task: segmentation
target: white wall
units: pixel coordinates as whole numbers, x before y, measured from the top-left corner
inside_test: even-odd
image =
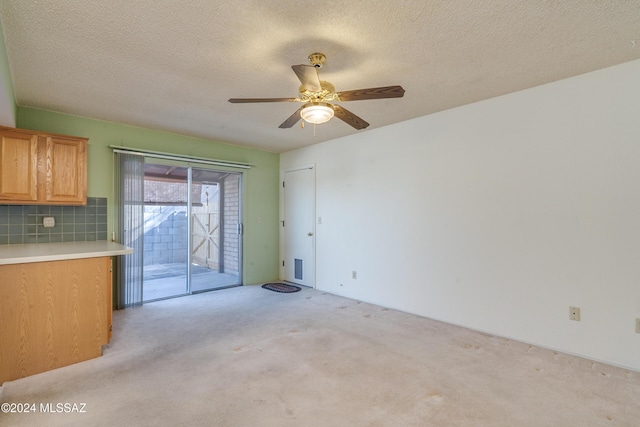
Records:
[[[15,127],[16,121],[16,110],[17,108],[14,95],[7,56],[2,26],[0,22],[0,125],[11,127]]]
[[[317,269],[316,284],[317,289],[630,368],[640,371],[640,334],[635,333],[635,318],[640,316],[640,60],[538,87],[282,154],[281,169],[313,163],[317,166],[317,213],[323,223],[316,226]],[[582,321],[568,320],[569,305],[581,307]],[[358,270],[358,280],[351,279],[351,270]]]

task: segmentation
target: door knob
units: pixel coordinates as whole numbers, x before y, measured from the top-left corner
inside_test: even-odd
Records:
[[[313,236],[313,233],[312,232],[308,232],[307,235],[308,236]]]

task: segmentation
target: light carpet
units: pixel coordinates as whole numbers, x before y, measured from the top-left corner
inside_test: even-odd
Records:
[[[141,307],[115,312],[113,338],[102,357],[7,383],[0,390],[0,402],[37,405],[34,413],[0,413],[0,426],[468,426],[640,426],[640,373],[611,366],[412,315],[304,288],[301,292],[286,294],[272,292],[257,286],[245,286],[148,304]],[[74,409],[73,404],[84,404],[82,412],[65,413],[65,408]],[[62,412],[45,411],[60,408]]]

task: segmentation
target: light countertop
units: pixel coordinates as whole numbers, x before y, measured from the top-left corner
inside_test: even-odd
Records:
[[[0,246],[0,265],[14,264],[75,259],[123,255],[133,253],[133,249],[117,243],[109,241],[92,241],[90,242],[75,242],[53,243],[33,244],[11,245],[4,245]]]

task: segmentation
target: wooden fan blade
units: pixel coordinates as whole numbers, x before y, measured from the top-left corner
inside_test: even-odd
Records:
[[[304,88],[308,90],[313,92],[317,92],[322,91],[322,89],[318,75],[317,68],[312,65],[307,65],[302,64],[298,65],[293,65],[292,68],[301,82]]]
[[[300,112],[304,106],[302,106],[294,113],[279,126],[279,128],[290,128],[298,122],[301,118]]]
[[[390,98],[394,98],[403,97],[405,90],[399,84],[394,86],[378,87],[339,92],[337,93],[341,101],[349,101],[373,99]]]
[[[361,118],[349,111],[342,107],[338,105],[333,104],[332,106],[335,112],[335,116],[356,129],[359,130],[363,129],[369,126],[369,124]]]
[[[272,102],[291,102],[296,101],[296,98],[232,98],[227,101],[233,103],[251,103]]]

